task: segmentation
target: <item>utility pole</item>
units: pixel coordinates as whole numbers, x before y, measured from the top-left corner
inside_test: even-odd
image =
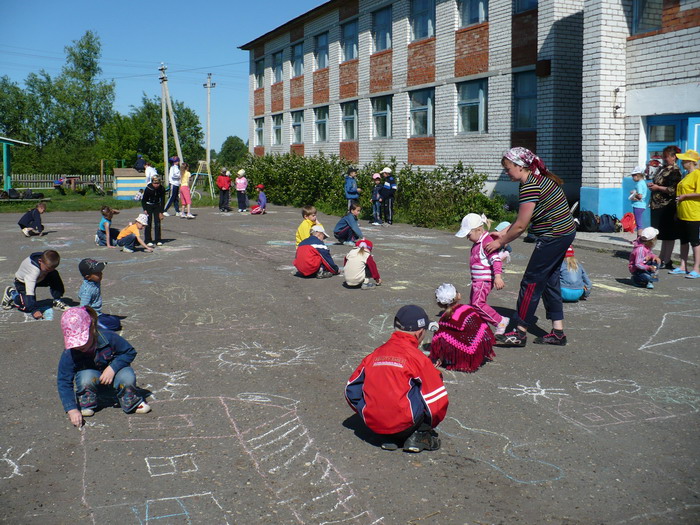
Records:
[[[169,167],[168,162],[168,151],[167,128],[166,103],[165,100],[166,95],[165,82],[167,82],[167,77],[165,73],[167,68],[162,62],[159,70],[161,73],[160,77],[161,89],[161,103],[163,144],[164,164],[164,172],[163,176],[167,177]]]
[[[206,151],[206,155],[207,169],[210,174],[210,139],[211,135],[210,132],[211,110],[210,112],[211,104],[211,89],[216,87],[216,83],[212,83],[211,80],[212,74],[208,72],[207,79],[207,83],[202,85],[207,89],[207,128]]]

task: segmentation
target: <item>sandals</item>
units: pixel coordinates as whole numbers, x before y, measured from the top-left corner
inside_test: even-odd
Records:
[[[668,274],[675,275],[686,275],[687,273],[686,271],[679,268],[676,268],[668,272]]]
[[[694,271],[690,271],[685,277],[689,279],[695,279],[700,278],[700,273]]]

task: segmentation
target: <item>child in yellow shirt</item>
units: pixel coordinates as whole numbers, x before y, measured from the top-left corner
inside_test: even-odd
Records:
[[[141,238],[140,231],[143,230],[148,223],[148,216],[145,214],[140,214],[132,224],[121,230],[117,237],[116,244],[121,247],[122,251],[131,253],[134,252],[135,245],[137,242],[148,252],[152,252],[153,248],[149,247]]]
[[[323,226],[317,220],[317,210],[314,206],[308,205],[302,208],[302,212],[303,220],[299,226],[296,233],[296,245],[298,246],[301,242],[309,237],[311,233],[311,228],[315,225]]]

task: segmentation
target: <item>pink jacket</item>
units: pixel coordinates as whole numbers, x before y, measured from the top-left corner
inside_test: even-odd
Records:
[[[653,257],[653,252],[643,244],[637,240],[635,240],[633,250],[630,255],[628,262],[628,268],[631,274],[638,270],[645,271],[653,271],[655,268],[647,264],[650,257]]]
[[[502,264],[498,251],[487,255],[484,249],[484,245],[494,240],[486,231],[473,246],[470,255],[470,268],[473,281],[492,281],[494,276],[502,273]]]
[[[235,180],[235,187],[236,191],[244,191],[246,190],[248,185],[248,181],[246,177],[237,177]]]

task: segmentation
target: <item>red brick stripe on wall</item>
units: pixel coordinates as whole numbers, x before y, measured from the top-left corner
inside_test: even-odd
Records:
[[[295,154],[300,156],[304,156],[304,144],[293,144],[291,145],[290,146],[290,153]]]
[[[370,60],[370,92],[373,93],[387,91],[392,88],[393,78],[392,68],[393,50],[389,49],[371,55]]]
[[[323,68],[325,69],[318,70],[313,73],[313,104],[325,103],[329,101],[329,72],[328,68]]]
[[[409,44],[408,49],[408,73],[407,84],[410,86],[428,83],[435,81],[435,48],[436,42],[434,37]]]
[[[359,62],[357,58],[340,64],[339,69],[339,96],[341,99],[353,97],[357,96],[358,90],[358,66]]]
[[[516,67],[535,64],[537,60],[537,39],[538,17],[538,11],[535,9],[522,13],[514,14],[512,18],[512,35],[518,35],[517,39],[513,39],[511,50],[512,56],[512,67]]]
[[[255,146],[254,149],[254,155],[257,156],[264,156],[265,152],[265,150],[264,146]]]
[[[359,143],[356,141],[348,141],[344,142],[339,142],[339,155],[344,158],[352,162],[359,162]]]
[[[656,30],[628,37],[628,41],[664,33],[676,31],[700,26],[700,8],[688,9],[681,12],[679,0],[666,0],[663,5],[662,18],[662,25],[661,29]]]
[[[304,106],[304,77],[303,75],[299,77],[292,78],[290,82],[290,108],[296,108]]]
[[[425,165],[435,165],[435,137],[417,137],[408,139],[408,164]]]
[[[283,89],[283,82],[279,82],[272,85],[271,88],[271,112],[277,112],[284,110]]]
[[[254,115],[256,116],[264,114],[265,110],[264,103],[264,88],[259,88],[254,91]]]
[[[454,73],[456,77],[460,77],[484,72],[488,71],[489,27],[488,22],[461,29],[455,32],[455,66]]]

